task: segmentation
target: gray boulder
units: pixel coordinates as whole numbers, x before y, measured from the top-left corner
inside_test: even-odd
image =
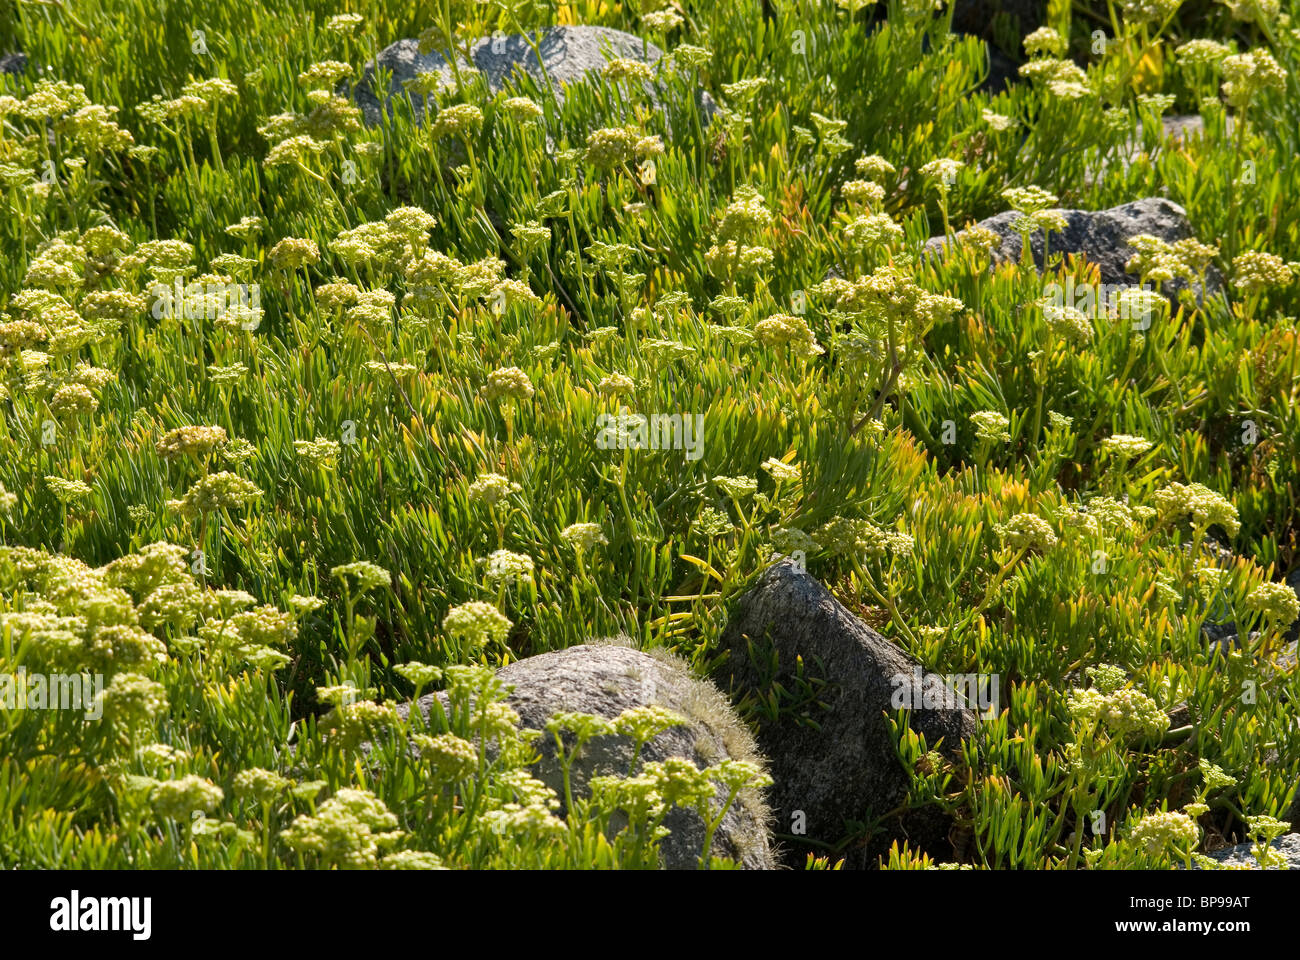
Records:
[[[591,73],[598,73],[610,59],[623,58],[653,64],[663,56],[663,51],[654,44],[618,30],[594,26],[551,27],[541,34],[536,54],[522,34],[479,38],[469,48],[471,63],[458,56],[459,69],[479,69],[492,92],[500,91],[518,68],[532,77],[540,89],[545,89],[548,75],[559,100],[563,100],[563,86],[585,80]],[[382,105],[373,90],[375,64],[369,64],[354,93],[367,123],[377,124],[394,97],[409,96],[418,116],[424,113],[424,97],[407,91],[404,84],[423,72],[437,73],[450,85],[454,72],[445,57],[435,52],[420,54],[418,40],[404,39],[389,45],[375,58],[379,66],[392,72],[388,93]],[[713,101],[702,93],[705,112],[712,112]]]
[[[710,682],[693,677],[684,662],[663,651],[642,652],[628,647],[626,639],[581,645],[516,661],[498,670],[497,678],[512,689],[505,702],[520,715],[522,727],[543,730],[548,719],[559,711],[584,712],[611,719],[630,707],[658,705],[684,716],[690,723],[668,730],[644,746],[640,755],[643,762],[683,756],[702,768],[729,759],[754,761],[765,767],[755,748],[753,737],[739,721],[725,697]],[[752,789],[741,791],[712,839],[712,855],[730,857],[748,869],[772,869],[776,864],[769,844],[769,812],[759,791]],[[588,780],[595,775],[627,775],[632,759],[632,740],[622,736],[604,736],[588,741],[570,769],[574,795],[585,792]],[[672,834],[660,841],[660,865],[667,869],[696,869],[704,841],[704,824],[695,812],[675,807],[663,821]],[[530,770],[563,798],[562,768],[556,758],[553,737],[544,734],[536,743],[542,759]],[[420,698],[419,705],[426,716],[435,697],[446,706],[445,694],[437,693]],[[719,787],[718,805],[727,799]]]
[[[1066,221],[1065,231],[1051,233],[1049,245],[1051,253],[1079,253],[1101,267],[1101,283],[1132,283],[1137,279],[1125,271],[1125,264],[1134,252],[1126,243],[1129,237],[1139,234],[1150,234],[1170,242],[1193,235],[1182,206],[1162,198],[1146,198],[1102,211],[1060,210]],[[995,232],[1001,239],[1000,245],[992,251],[995,262],[1015,262],[1021,257],[1022,238],[1015,226],[1020,214],[1009,210],[979,222],[976,226]],[[1031,235],[1031,252],[1039,269],[1043,267],[1043,233],[1039,231]],[[926,251],[941,252],[946,248],[946,238],[938,236],[927,240]],[[965,231],[957,231],[959,240]]]
[[[808,852],[826,853],[824,846],[802,843],[798,832],[819,844],[837,844],[853,832],[850,822],[867,823],[884,816],[883,833],[856,841],[842,853],[848,867],[870,868],[896,838],[946,861],[952,859],[949,817],[929,807],[899,815],[893,813],[907,798],[910,777],[897,756],[887,718],[901,705],[911,704],[910,725],[949,761],[960,762],[960,742],[976,733],[976,714],[961,697],[925,699],[941,679],[847,611],[823,586],[787,558],[768,569],[739,601],[720,641],[725,657],[713,676],[737,700],[755,707],[759,748],[768,759],[774,784],[770,797],[777,832],[791,842],[787,863],[800,865]]]
[[[28,59],[26,54],[22,52],[15,52],[0,56],[0,74],[9,74],[18,75],[24,73],[27,65]]]
[[[1128,238],[1140,234],[1148,234],[1169,242],[1195,236],[1182,206],[1163,198],[1146,198],[1101,211],[1061,209],[1066,221],[1066,230],[1050,234],[1048,248],[1052,255],[1069,253],[1082,256],[1100,267],[1100,283],[1113,285],[1136,284],[1139,278],[1126,272],[1125,265],[1135,252],[1127,243]],[[1014,211],[1006,211],[977,223],[978,227],[991,230],[1001,238],[1001,244],[991,252],[994,263],[1016,262],[1021,257],[1022,237],[1015,227],[1019,214]],[[1044,238],[1041,230],[1030,235],[1031,255],[1040,271],[1044,264]],[[946,248],[946,237],[929,238],[926,245],[927,254],[941,254]],[[1219,284],[1217,272],[1212,266],[1207,274],[1208,287],[1212,293]],[[1181,284],[1177,282],[1165,286],[1173,298]],[[964,231],[957,231],[959,239]]]
[[[1248,869],[1259,869],[1258,861],[1252,852],[1253,844],[1249,842],[1225,848],[1206,855],[1221,864],[1223,868]],[[1300,870],[1300,833],[1290,833],[1280,837],[1271,844],[1272,848],[1282,853],[1286,858],[1288,863],[1287,867],[1269,869],[1283,869]]]

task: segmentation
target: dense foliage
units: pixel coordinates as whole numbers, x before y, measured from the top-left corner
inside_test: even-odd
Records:
[[[615,633],[680,654],[706,674],[731,601],[776,554],[798,551],[841,601],[936,672],[997,675],[1002,699],[956,765],[898,726],[916,804],[943,803],[961,825],[951,861],[987,867],[1128,867],[1176,863],[1228,839],[1275,836],[1300,776],[1295,658],[1282,652],[1298,603],[1281,578],[1296,565],[1300,443],[1297,275],[1300,270],[1300,34],[1277,1],[1050,3],[1047,27],[1020,38],[1021,77],[997,95],[982,88],[988,50],[927,3],[516,4],[290,1],[104,0],[75,4],[19,3],[0,11],[0,50],[25,50],[30,68],[0,82],[0,673],[97,673],[105,683],[88,711],[0,708],[0,864],[32,866],[634,866],[652,864],[663,811],[679,803],[719,817],[717,797],[763,781],[756,767],[646,766],[564,806],[528,773],[537,743],[500,702],[488,667]],[[379,125],[366,125],[348,93],[379,48],[407,36],[432,49],[554,23],[602,24],[635,33],[668,52],[653,66],[621,59],[559,100],[526,76],[496,94],[472,70],[415,84],[436,103],[424,123],[406,98]],[[967,231],[943,258],[922,256],[923,241],[1013,206],[1050,241],[1058,207],[1101,209],[1151,195],[1184,205],[1197,241],[1132,243],[1131,276],[1155,290],[1150,324],[1045,303],[1047,283],[1096,283],[1096,267],[1076,257],[989,267],[990,236]],[[573,748],[616,727],[562,715],[542,735]],[[450,715],[404,721],[391,704],[446,688]],[[674,719],[652,711],[619,718],[616,731],[646,741]],[[1162,137],[1161,115],[1202,115],[1204,129],[1176,142]],[[1207,644],[1204,623],[1238,624],[1238,646]],[[929,864],[900,844],[887,866]],[[670,435],[636,418],[680,414]]]

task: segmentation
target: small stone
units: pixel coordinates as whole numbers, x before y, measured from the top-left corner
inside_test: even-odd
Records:
[[[19,75],[25,72],[28,61],[27,55],[22,52],[14,52],[0,56],[0,74],[6,74]]]

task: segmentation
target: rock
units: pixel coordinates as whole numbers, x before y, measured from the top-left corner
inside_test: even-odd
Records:
[[[550,27],[541,37],[538,47],[541,62],[522,34],[480,38],[470,46],[472,66],[482,72],[492,92],[500,91],[517,67],[529,74],[541,89],[545,89],[547,74],[556,90],[557,99],[563,100],[563,86],[584,80],[593,72],[599,72],[611,58],[626,58],[653,64],[664,55],[656,45],[630,34],[604,27],[588,26]],[[375,64],[367,65],[363,80],[356,85],[355,96],[367,123],[376,124],[394,96],[409,95],[419,117],[423,114],[424,97],[406,92],[404,84],[423,72],[437,72],[450,83],[453,75],[450,63],[439,53],[420,54],[417,39],[403,39],[383,49],[376,58],[379,66],[393,71],[388,94],[382,106],[372,90]],[[714,109],[713,100],[701,91],[702,104],[707,116]],[[462,56],[457,63],[462,70],[471,66]]]
[[[1207,641],[1208,652],[1221,654],[1225,659],[1247,647],[1254,649],[1260,641],[1260,631],[1251,631],[1245,644],[1241,639],[1235,623],[1219,624],[1206,623],[1202,625],[1202,635]],[[1291,672],[1300,661],[1300,650],[1296,641],[1287,642],[1285,638],[1280,645],[1275,645],[1270,657],[1269,668],[1278,673],[1286,674]]]
[[[1180,143],[1204,134],[1204,119],[1198,115],[1175,115],[1161,118],[1162,130],[1164,138]],[[1231,117],[1227,118],[1230,130],[1231,124]]]
[[[8,74],[19,75],[25,72],[28,60],[27,55],[22,52],[15,52],[10,54],[0,55],[0,74]]]
[[[632,706],[660,705],[689,719],[689,725],[670,729],[643,747],[640,759],[650,761],[684,756],[702,768],[729,759],[754,761],[765,767],[748,730],[741,724],[727,700],[710,682],[693,677],[684,662],[663,651],[639,652],[622,640],[586,644],[519,660],[498,670],[497,677],[512,689],[505,703],[520,714],[522,727],[542,730],[553,713],[572,710],[612,718]],[[713,837],[712,855],[731,857],[748,869],[772,869],[775,865],[768,832],[769,812],[758,790],[742,790]],[[574,794],[583,791],[592,775],[627,774],[632,758],[632,741],[627,737],[606,736],[590,740],[570,769]],[[663,821],[672,834],[660,842],[660,865],[667,869],[694,869],[704,846],[704,825],[695,812],[675,807]],[[563,796],[561,767],[554,757],[554,744],[548,734],[536,742],[543,759],[531,768],[532,774]],[[435,696],[446,703],[444,693],[422,696],[419,707],[427,714]]]
[[[1146,198],[1101,211],[1060,210],[1066,220],[1066,230],[1052,233],[1048,245],[1051,253],[1082,255],[1101,268],[1099,283],[1113,285],[1136,285],[1139,278],[1126,272],[1125,265],[1135,252],[1127,243],[1128,238],[1140,234],[1148,234],[1170,242],[1194,235],[1183,207],[1164,198]],[[977,223],[979,227],[991,230],[1001,237],[1001,245],[992,251],[994,262],[1016,262],[1021,256],[1022,237],[1014,226],[1020,215],[1014,211],[1006,211]],[[1038,269],[1043,269],[1043,233],[1039,231],[1031,235],[1031,252]],[[927,241],[926,252],[941,253],[946,247],[945,237],[933,237]],[[1206,276],[1212,293],[1219,285],[1217,270],[1212,267]],[[1172,298],[1176,296],[1180,282],[1164,285]]]
[[[1067,221],[1065,231],[1051,233],[1049,246],[1052,252],[1081,254],[1101,267],[1101,283],[1133,283],[1137,279],[1125,272],[1125,264],[1134,251],[1125,244],[1129,237],[1139,234],[1150,234],[1171,242],[1193,234],[1182,207],[1163,198],[1147,198],[1102,211],[1060,210]],[[979,222],[978,227],[991,230],[1001,237],[1001,245],[993,250],[994,260],[1001,262],[1015,262],[1021,255],[1022,237],[1014,226],[1020,214],[1009,210]],[[1031,251],[1040,270],[1043,265],[1043,234],[1039,231],[1031,236]],[[946,237],[931,237],[925,246],[928,251],[942,251],[946,245]],[[957,231],[958,239],[966,231]]]
[[[1181,149],[1194,139],[1204,136],[1204,119],[1198,115],[1175,115],[1161,117],[1161,127],[1158,138],[1162,150]],[[1127,170],[1137,158],[1145,152],[1145,137],[1141,134],[1130,138],[1119,148],[1118,157],[1121,168]],[[1225,132],[1230,135],[1233,129],[1233,117],[1225,117]],[[1102,172],[1109,167],[1110,161],[1106,160],[1101,163]],[[1096,181],[1090,175],[1085,178],[1088,185],[1093,185]],[[1140,121],[1139,128],[1144,133],[1144,125]]]
[[[1208,643],[1211,652],[1217,650],[1226,658],[1234,649],[1238,649],[1242,646],[1236,623],[1219,623],[1207,622],[1202,624],[1201,633]],[[1253,643],[1258,637],[1258,632],[1252,632],[1249,639]]]
[[[1175,144],[1182,144],[1204,135],[1205,131],[1204,119],[1199,114],[1165,116],[1161,118],[1162,132],[1163,138]],[[1231,115],[1224,118],[1226,134],[1231,135],[1234,130],[1234,119]]]
[[[1202,633],[1211,644],[1220,648],[1225,656],[1234,648],[1240,648],[1242,644],[1239,635],[1239,627],[1235,622],[1221,623],[1212,623],[1208,622],[1202,625]],[[1300,617],[1289,625],[1283,636],[1281,643],[1282,651],[1279,658],[1279,666],[1284,669],[1297,663],[1297,647],[1300,640]],[[1284,581],[1300,599],[1300,567],[1290,573]],[[1249,638],[1252,643],[1258,639],[1259,633],[1252,632]]]
[[[775,683],[790,692],[811,691],[802,703],[773,717],[768,713],[758,714],[758,741],[775,782],[769,798],[779,835],[798,834],[801,822],[809,840],[833,845],[852,832],[848,821],[869,822],[894,810],[907,798],[910,776],[898,759],[886,715],[896,711],[891,702],[896,690],[920,694],[917,678],[924,675],[927,690],[938,676],[923,671],[919,663],[851,614],[821,584],[787,559],[769,568],[739,601],[720,641],[726,657],[713,674],[721,687],[743,701],[765,703]],[[952,859],[948,818],[928,807],[885,821],[886,834],[859,841],[844,853],[847,867],[871,867],[896,837],[943,860]],[[932,706],[911,712],[910,726],[951,761],[960,760],[960,741],[976,733],[976,714],[960,701],[945,709]],[[826,853],[823,847],[802,844],[792,835],[786,863],[800,866],[808,852]],[[801,679],[796,658],[803,658]]]
[[[1258,862],[1252,851],[1254,844],[1249,842],[1225,848],[1206,855],[1228,868],[1249,869],[1259,869]],[[1271,847],[1280,852],[1287,858],[1288,863],[1287,867],[1269,869],[1289,869],[1300,870],[1300,833],[1288,833],[1273,841]],[[1200,869],[1194,865],[1193,869]]]

